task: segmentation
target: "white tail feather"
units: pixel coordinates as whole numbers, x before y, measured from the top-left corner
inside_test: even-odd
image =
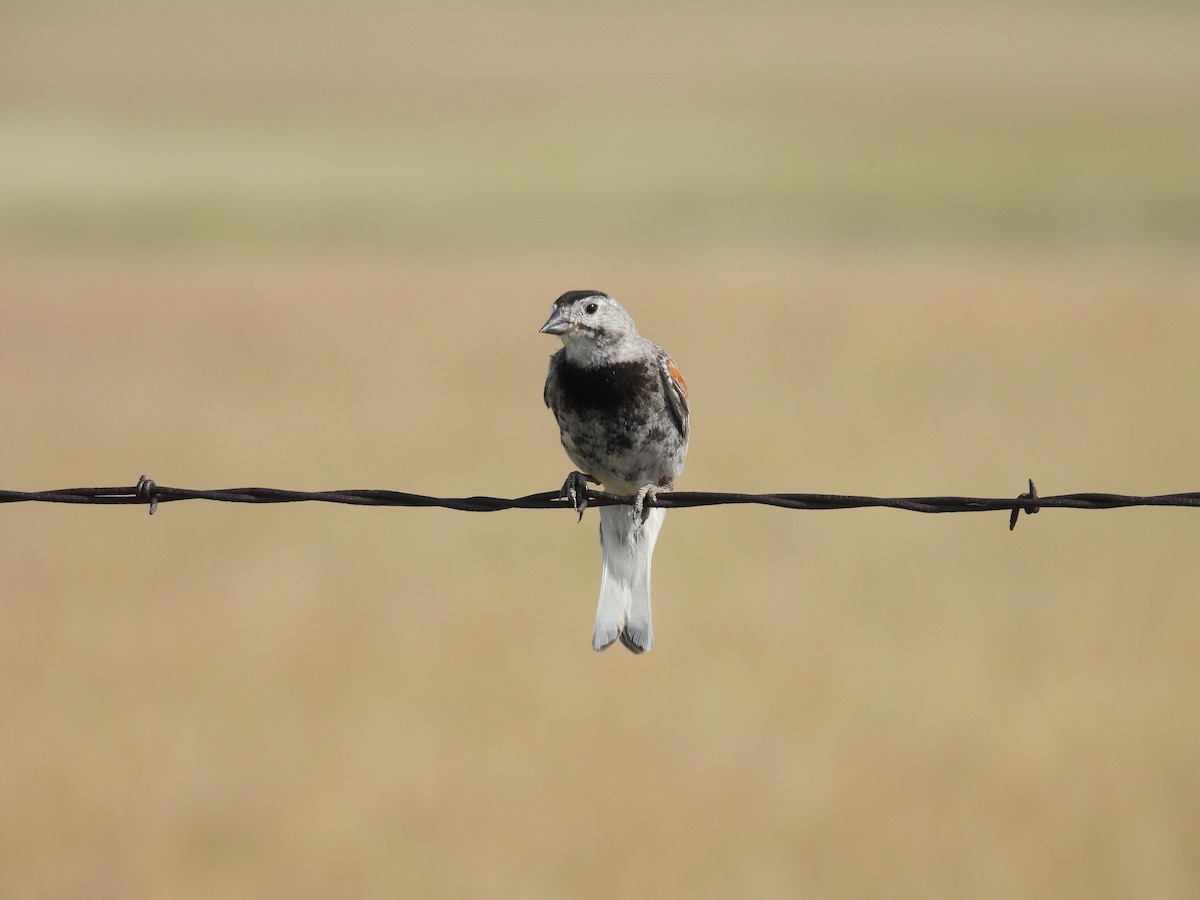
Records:
[[[650,649],[653,641],[651,606],[651,567],[653,550],[665,517],[665,509],[649,507],[645,520],[636,529],[632,506],[603,506],[599,510],[603,565],[600,593],[593,636],[593,648],[599,652],[619,639],[632,652],[639,653]]]

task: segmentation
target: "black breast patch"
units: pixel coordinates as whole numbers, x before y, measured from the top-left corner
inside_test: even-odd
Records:
[[[652,376],[643,362],[634,361],[609,364],[593,368],[583,368],[565,360],[560,360],[557,372],[558,383],[564,405],[571,408],[613,415],[619,414],[624,410],[644,403],[652,397],[652,392],[658,385],[657,378]]]

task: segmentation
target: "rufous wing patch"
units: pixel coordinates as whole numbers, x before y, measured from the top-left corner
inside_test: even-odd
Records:
[[[667,359],[666,364],[667,370],[671,378],[680,389],[685,398],[689,395],[686,382],[679,368],[672,359]]]

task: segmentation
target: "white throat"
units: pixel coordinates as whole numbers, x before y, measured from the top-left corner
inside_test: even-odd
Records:
[[[594,336],[571,333],[562,336],[564,351],[566,358],[577,365],[585,367],[592,367],[636,360],[645,353],[644,345],[648,342],[635,332],[611,339],[598,339]]]

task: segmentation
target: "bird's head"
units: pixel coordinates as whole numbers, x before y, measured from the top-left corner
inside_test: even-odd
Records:
[[[589,359],[601,361],[619,352],[620,346],[638,335],[632,318],[616,300],[603,292],[591,290],[578,290],[565,293],[554,302],[549,318],[539,332],[559,336],[569,354],[582,360]]]

